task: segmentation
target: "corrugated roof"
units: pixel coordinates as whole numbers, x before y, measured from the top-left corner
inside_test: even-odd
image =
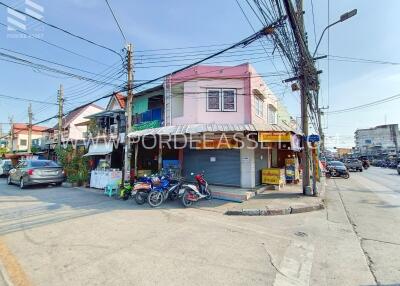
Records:
[[[28,130],[28,125],[24,123],[14,123],[13,126],[14,130]],[[40,126],[34,125],[32,127],[32,131],[43,132],[47,130],[49,128],[47,127]]]
[[[132,132],[127,135],[130,137],[139,137],[153,135],[175,135],[192,134],[212,132],[242,132],[247,131],[247,132],[270,131],[278,131],[295,132],[291,129],[289,127],[277,125],[257,124],[219,124],[213,123],[211,124],[190,124],[171,126],[167,126],[158,128],[154,128],[137,131]]]

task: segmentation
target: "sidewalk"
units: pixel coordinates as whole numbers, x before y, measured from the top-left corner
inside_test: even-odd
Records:
[[[318,186],[320,193],[320,197],[306,196],[302,195],[302,187],[301,183],[294,185],[287,185],[279,191],[271,190],[266,190],[264,186],[256,190],[252,190],[253,194],[246,200],[239,203],[229,202],[223,203],[217,198],[211,201],[200,201],[197,205],[202,209],[224,213],[225,215],[256,216],[287,215],[324,209],[325,181],[323,177]]]
[[[274,190],[267,190],[265,186],[255,189],[244,189],[228,187],[212,186],[213,194],[213,201],[202,200],[192,206],[194,208],[216,212],[227,215],[236,216],[261,216],[284,215],[307,212],[319,210],[324,208],[325,184],[324,177],[318,185],[320,193],[320,197],[306,196],[302,195],[302,187],[301,183],[294,185],[288,184],[278,191]],[[88,188],[78,187],[80,190],[103,194],[103,190]]]

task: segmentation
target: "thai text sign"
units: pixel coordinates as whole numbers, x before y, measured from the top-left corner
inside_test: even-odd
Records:
[[[258,142],[291,142],[291,136],[290,132],[259,132],[258,135]]]

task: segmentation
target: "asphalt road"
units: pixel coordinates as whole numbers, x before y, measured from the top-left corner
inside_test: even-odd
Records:
[[[349,181],[339,180],[333,180],[335,187],[332,191],[338,192],[345,208],[346,213],[360,242],[361,247],[368,261],[369,266],[378,284],[385,285],[400,285],[400,177],[396,170],[371,167],[371,168],[360,173],[351,173],[351,177]]]
[[[328,181],[326,197],[327,205],[326,210],[294,215],[269,217],[236,217],[224,216],[220,210],[227,203],[215,200],[201,205],[196,208],[185,209],[175,202],[169,203],[159,209],[152,209],[146,205],[138,206],[132,201],[122,202],[93,192],[62,188],[30,188],[22,191],[16,186],[7,186],[4,178],[0,180],[0,286],[10,281],[17,285],[232,285],[319,285],[375,285],[379,283],[387,285],[400,285],[399,262],[399,177],[390,174],[396,171],[370,168],[366,173],[352,173],[350,180],[332,179]]]

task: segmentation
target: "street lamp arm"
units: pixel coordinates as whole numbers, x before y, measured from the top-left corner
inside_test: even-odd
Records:
[[[322,33],[320,37],[314,52],[313,55],[314,58],[316,54],[316,53],[321,42],[325,32],[327,31],[325,30],[327,30],[334,25],[342,21],[339,20],[331,24],[326,27],[325,28]]]
[[[349,19],[357,14],[357,9],[354,9],[350,11],[341,15],[339,20],[333,23],[328,25],[323,31],[317,45],[313,54],[313,57],[315,57],[317,51],[323,37],[326,30],[327,30],[331,27],[341,22],[343,22]]]

